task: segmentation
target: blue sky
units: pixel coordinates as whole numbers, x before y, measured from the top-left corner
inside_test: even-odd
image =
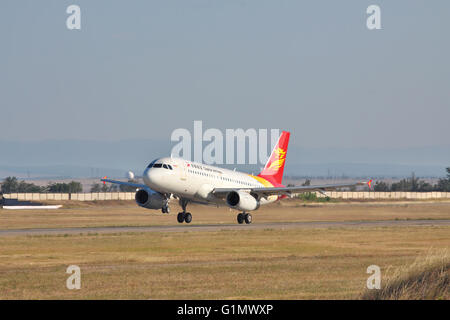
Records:
[[[0,141],[28,141],[55,139],[105,140],[110,141],[141,138],[170,141],[170,133],[177,128],[192,128],[194,120],[203,120],[205,128],[279,128],[292,131],[292,144],[303,147],[336,148],[399,148],[437,146],[450,146],[450,89],[450,44],[448,40],[450,27],[450,2],[405,0],[391,1],[260,1],[209,0],[195,1],[41,1],[1,0],[0,5],[0,118]],[[371,3],[381,6],[382,30],[369,31],[366,27],[366,9]],[[81,6],[81,30],[67,30],[66,25],[66,7],[72,4]]]

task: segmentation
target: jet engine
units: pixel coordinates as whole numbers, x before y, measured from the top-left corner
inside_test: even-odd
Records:
[[[141,189],[136,192],[135,196],[135,200],[138,205],[145,208],[150,209],[161,209],[164,205],[166,201],[163,196],[159,193],[153,192],[152,190],[148,189]]]
[[[244,211],[252,211],[258,209],[260,205],[260,202],[253,196],[247,192],[243,191],[233,191],[229,192],[226,198],[226,204],[232,208],[237,209]]]

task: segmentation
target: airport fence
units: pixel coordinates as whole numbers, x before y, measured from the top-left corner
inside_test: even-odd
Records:
[[[116,200],[134,200],[135,192],[96,192],[92,193],[15,193],[5,194],[2,196],[6,199],[16,199],[20,201],[50,201],[54,200],[59,201],[93,201]]]
[[[379,192],[375,191],[365,192],[358,191],[354,192],[343,192],[327,191],[326,196],[316,191],[316,197],[327,197],[339,199],[368,199],[366,200],[375,199],[408,199],[417,200],[440,199],[450,199],[450,192]]]
[[[134,200],[135,192],[96,192],[94,193],[12,193],[2,195],[6,199],[16,199],[20,201],[50,201],[54,200],[59,201],[93,201],[116,200]],[[317,197],[327,197],[339,199],[347,199],[351,200],[356,199],[370,200],[383,199],[406,199],[419,200],[442,199],[450,199],[450,192],[377,192],[373,191],[367,192],[341,192],[329,191],[324,195],[318,192],[316,192]]]

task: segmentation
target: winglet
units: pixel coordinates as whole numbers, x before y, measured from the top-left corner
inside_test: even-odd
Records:
[[[373,179],[372,179],[368,181],[367,184],[368,185],[370,190],[372,189],[372,183]]]

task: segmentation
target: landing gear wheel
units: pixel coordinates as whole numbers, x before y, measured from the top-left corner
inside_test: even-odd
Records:
[[[163,214],[164,213],[168,213],[166,214],[170,213],[170,207],[166,205],[167,206],[163,206],[161,210]]]
[[[192,217],[191,213],[188,212],[184,214],[184,220],[186,223],[190,223],[192,221]]]
[[[181,213],[178,213],[177,217],[177,221],[180,223],[183,223],[185,218],[185,214],[183,212],[179,212]]]
[[[245,219],[245,223],[247,224],[251,224],[252,222],[252,215],[250,214],[245,214],[245,218],[243,219]]]
[[[243,223],[245,218],[243,213],[239,213],[237,216],[237,221],[240,225],[241,224]]]

